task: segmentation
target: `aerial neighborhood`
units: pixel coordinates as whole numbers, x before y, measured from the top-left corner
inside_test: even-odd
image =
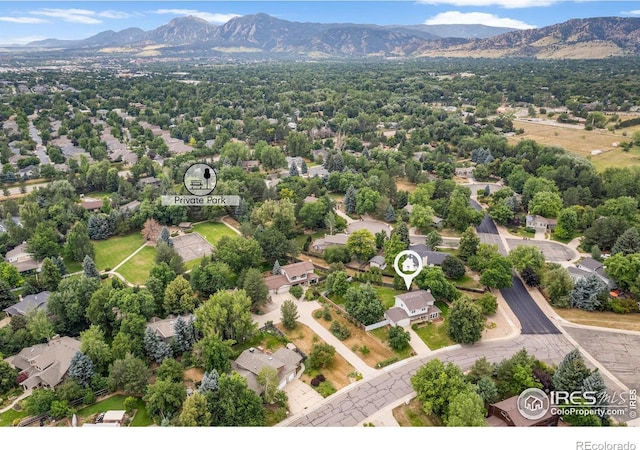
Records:
[[[631,403],[623,413],[585,413],[591,391],[604,409],[612,392],[637,390],[640,335],[640,92],[633,60],[514,60],[497,72],[492,59],[465,59],[442,65],[438,59],[337,61],[210,64],[160,57],[152,61],[70,52],[73,63],[41,53],[27,64],[0,56],[0,255],[0,426],[28,427],[273,426],[638,426]],[[185,173],[197,163],[207,166],[206,185],[215,174],[212,196],[239,196],[237,205],[166,206],[163,197],[191,196]],[[572,392],[579,404],[562,403],[536,417],[522,412],[545,408],[544,398],[519,398],[525,390]],[[604,66],[613,78],[628,80],[611,91],[597,76]]]

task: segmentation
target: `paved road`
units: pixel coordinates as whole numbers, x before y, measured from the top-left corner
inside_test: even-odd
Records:
[[[521,323],[521,334],[560,334],[558,329],[537,305],[520,279],[515,274],[512,278],[513,287],[505,289],[500,291],[508,305]]]
[[[354,426],[381,409],[414,392],[409,380],[419,367],[436,357],[445,362],[451,362],[466,370],[480,357],[486,356],[489,361],[496,362],[511,356],[519,349],[523,347],[538,358],[551,364],[560,362],[566,353],[572,350],[573,346],[561,335],[522,335],[512,340],[481,343],[443,352],[434,352],[433,356],[414,358],[404,364],[400,363],[391,367],[374,378],[349,386],[314,409],[310,409],[301,417],[295,417],[284,422],[281,426]]]

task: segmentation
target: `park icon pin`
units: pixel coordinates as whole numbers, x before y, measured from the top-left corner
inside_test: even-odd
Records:
[[[403,250],[395,257],[394,264],[394,268],[397,274],[404,279],[407,290],[409,290],[413,280],[420,272],[424,266],[421,258],[418,253],[412,250]],[[399,263],[403,257],[406,257],[401,264]]]

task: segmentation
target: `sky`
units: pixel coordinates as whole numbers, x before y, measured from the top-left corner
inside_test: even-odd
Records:
[[[205,19],[215,25],[220,25],[237,16],[265,13],[284,20],[302,22],[340,23],[344,22],[385,25],[447,24],[480,24],[521,29],[538,28],[566,21],[570,19],[607,16],[640,17],[640,1],[556,0],[377,0],[348,1],[344,0],[270,1],[151,1],[28,1],[0,1],[0,45],[18,45],[45,38],[72,39],[84,39],[106,30],[118,31],[130,27],[137,27],[147,30],[155,29],[176,17],[192,15]]]

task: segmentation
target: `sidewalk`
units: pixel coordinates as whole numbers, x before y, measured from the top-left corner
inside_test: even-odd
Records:
[[[14,405],[30,395],[31,395],[32,391],[31,389],[25,391],[12,402],[11,404],[4,408],[0,409],[0,413],[3,413],[11,409]]]
[[[410,326],[404,329],[409,332],[411,338],[409,342],[415,353],[419,356],[430,356],[433,352],[420,337]]]

